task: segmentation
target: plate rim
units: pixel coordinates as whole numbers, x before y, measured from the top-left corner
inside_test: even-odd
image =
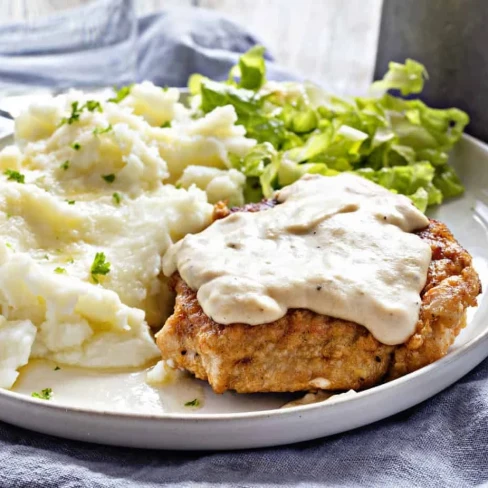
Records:
[[[0,389],[0,402],[2,397],[11,402],[25,405],[52,412],[59,411],[66,413],[94,416],[98,418],[123,419],[131,419],[141,421],[151,421],[155,420],[171,422],[189,421],[211,423],[211,422],[256,420],[268,418],[285,417],[290,415],[318,410],[328,410],[343,402],[353,403],[383,392],[393,390],[407,383],[413,382],[448,364],[458,360],[475,348],[488,341],[488,313],[479,318],[483,321],[483,330],[474,337],[454,351],[449,352],[442,358],[411,373],[386,383],[358,392],[354,395],[343,395],[337,394],[337,397],[315,403],[284,408],[278,408],[247,412],[225,413],[169,413],[151,414],[139,412],[115,412],[107,410],[97,410],[84,407],[69,406],[32,398],[27,395],[4,389]],[[488,144],[468,134],[463,134],[463,139],[482,149],[488,153]],[[472,367],[470,371],[488,357],[488,348],[482,354],[483,358]]]

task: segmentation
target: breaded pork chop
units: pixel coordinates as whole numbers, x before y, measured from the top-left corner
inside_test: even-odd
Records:
[[[270,323],[254,326],[243,324],[220,325],[204,314],[195,293],[176,272],[169,281],[176,293],[176,304],[174,312],[156,338],[164,359],[172,359],[178,366],[191,372],[198,378],[207,380],[217,394],[231,389],[241,393],[262,392],[288,392],[318,389],[341,390],[368,388],[386,380],[394,379],[427,365],[444,356],[465,323],[467,306],[476,306],[476,297],[481,291],[480,281],[472,265],[472,258],[457,242],[444,224],[431,219],[429,227],[416,233],[431,246],[432,256],[426,284],[421,293],[422,303],[416,332],[405,344],[394,346],[385,345],[376,340],[366,328],[355,323],[323,315],[304,309],[290,309],[283,318]],[[258,204],[252,204],[232,211],[265,211],[276,203],[269,201]],[[214,219],[222,218],[230,213],[224,205],[216,205]]]

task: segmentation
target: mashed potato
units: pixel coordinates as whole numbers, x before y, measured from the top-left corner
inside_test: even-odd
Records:
[[[187,166],[177,184],[183,188],[191,188],[193,184],[206,192],[208,199],[210,203],[216,203],[219,201],[227,201],[229,206],[240,206],[244,204],[244,197],[243,192],[246,181],[246,177],[240,172],[234,169],[226,170],[220,170],[216,168],[212,168],[200,166]]]
[[[256,141],[245,137],[246,129],[240,125],[235,125],[237,121],[237,114],[231,105],[217,108],[200,119],[194,120],[174,121],[170,128],[164,129],[153,129],[152,133],[157,143],[161,155],[168,164],[169,177],[167,181],[173,183],[178,180],[187,166],[200,166],[227,169],[231,167],[229,153],[242,157],[255,145]]]
[[[36,335],[36,329],[30,320],[18,321],[7,321],[4,317],[0,316],[0,387],[8,388],[14,383],[18,376],[17,369],[28,363],[30,351]]]
[[[56,362],[93,368],[141,367],[159,357],[149,326],[160,327],[164,322],[172,298],[161,276],[161,259],[168,247],[188,233],[198,232],[210,223],[213,202],[224,198],[234,204],[242,204],[243,175],[230,168],[228,153],[245,154],[256,142],[244,137],[244,129],[236,124],[237,117],[232,107],[218,108],[200,120],[192,120],[190,111],[178,102],[179,94],[177,89],[164,90],[146,82],[132,88],[130,94],[118,103],[91,99],[79,92],[73,92],[35,104],[17,118],[15,131],[16,145],[5,148],[0,155],[0,387],[10,388],[17,378],[17,370],[32,357],[52,359]],[[105,268],[97,275],[96,259],[101,258]]]

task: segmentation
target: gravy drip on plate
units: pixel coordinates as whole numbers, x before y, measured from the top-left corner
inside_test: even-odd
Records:
[[[382,343],[392,345],[403,343],[414,333],[421,302],[419,294],[424,286],[431,257],[430,246],[411,232],[428,226],[428,219],[404,196],[395,194],[363,178],[348,173],[332,177],[306,175],[295,183],[277,192],[278,205],[268,210],[255,213],[238,212],[216,222],[199,234],[189,235],[169,249],[162,262],[166,276],[178,271],[187,284],[197,292],[198,301],[207,315],[220,324],[242,323],[256,325],[272,322],[284,316],[288,309],[303,308],[363,325]]]

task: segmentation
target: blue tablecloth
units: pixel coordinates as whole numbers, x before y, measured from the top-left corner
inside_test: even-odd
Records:
[[[427,402],[391,418],[358,430],[329,438],[285,447],[236,452],[190,453],[148,451],[98,446],[49,437],[0,423],[0,486],[5,488],[96,487],[140,488],[162,486],[334,486],[455,487],[480,486],[488,481],[488,361],[462,380]],[[231,22],[206,11],[187,11],[165,12],[136,20],[129,0],[108,0],[86,6],[75,12],[64,13],[28,30],[21,24],[0,27],[0,88],[11,87],[18,83],[62,88],[75,83],[87,86],[97,86],[112,82],[150,79],[161,85],[183,85],[190,73],[197,72],[223,79],[239,55],[259,40]],[[112,19],[104,27],[76,29],[66,38],[65,45],[51,32],[72,28],[73,18],[102,19]],[[271,61],[269,75],[273,80],[293,77]],[[37,36],[38,43],[21,42],[32,35]],[[129,59],[130,52],[137,53],[137,58]]]

